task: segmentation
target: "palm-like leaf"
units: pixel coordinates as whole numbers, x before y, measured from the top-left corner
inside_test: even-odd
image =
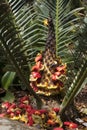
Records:
[[[4,64],[6,60],[6,55],[3,55],[3,51],[1,41],[0,42],[0,64],[3,63]]]
[[[25,58],[24,48],[25,50],[24,45],[23,38],[22,40],[20,33],[19,35],[18,29],[17,27],[14,19],[13,16],[10,6],[7,4],[5,0],[1,0],[3,1],[0,1],[0,15],[1,13],[0,19],[1,23],[0,24],[0,37],[3,47],[5,53],[7,53],[7,57],[8,57],[11,63],[14,67],[18,75],[22,81],[29,91],[29,93],[33,94],[37,100],[37,103],[41,105],[40,103],[41,101],[37,95],[35,93],[31,87],[29,87],[28,74],[25,72],[29,72],[29,70],[26,57]],[[17,7],[16,9],[15,13],[17,11]],[[20,7],[22,6],[21,4]],[[19,10],[19,7],[18,8]]]
[[[42,3],[42,1],[37,4],[36,7],[37,9],[38,7],[39,14],[38,18],[41,22],[40,21],[39,25],[42,24],[43,20],[46,18],[49,18],[49,12],[51,12],[52,17],[54,21],[55,30],[56,38],[56,47],[57,51],[56,54],[60,56],[65,60],[67,60],[66,56],[67,57],[70,57],[70,55],[73,56],[69,53],[69,49],[68,46],[77,35],[74,31],[78,26],[79,28],[79,24],[77,24],[80,18],[75,17],[75,14],[78,14],[79,11],[83,9],[84,8],[73,9],[75,10],[70,11],[69,8],[71,5],[70,6],[70,1],[63,0],[51,1],[44,0]],[[44,28],[39,28],[39,35],[41,31],[42,35],[43,34],[38,40],[37,44],[42,45],[42,46],[43,49],[44,47],[44,42],[43,40],[43,45],[42,42],[39,41],[44,37],[45,42],[46,40],[46,33],[47,35],[46,31],[47,31],[46,27],[42,27]],[[40,27],[43,25],[39,26]],[[38,23],[37,24],[38,26]],[[38,48],[39,50],[39,47]]]
[[[20,37],[17,30],[17,27],[15,25],[17,24],[14,24],[14,22],[11,11],[9,5],[8,5],[4,2],[5,3],[1,3],[1,8],[0,12],[1,11],[0,13],[2,14],[1,16],[1,20],[2,22],[0,24],[0,30],[1,28],[0,34],[0,38],[3,44],[3,48],[7,53],[8,55],[6,56],[10,56],[10,60],[11,59],[13,58],[15,63],[16,60],[17,62],[17,63],[20,67],[22,70],[26,68],[23,68],[24,66],[26,67],[27,63],[25,58],[24,57],[22,53],[23,49],[22,50],[23,46],[22,43],[23,41]],[[7,12],[4,12],[4,8],[5,10]],[[15,59],[13,57],[14,55]],[[6,16],[7,14],[7,18]]]
[[[65,56],[64,52],[65,50],[65,52],[69,50],[68,49],[67,47],[70,42],[76,37],[76,33],[74,32],[73,34],[73,30],[77,30],[76,29],[79,25],[77,24],[79,19],[79,16],[78,18],[74,16],[76,15],[73,14],[77,13],[76,14],[83,8],[79,8],[69,11],[68,8],[70,7],[70,3],[65,1],[66,0],[60,0],[62,1],[57,0],[56,11],[56,40],[57,48],[56,46],[57,50],[57,55],[59,55],[63,57],[65,57],[64,54]]]
[[[60,114],[63,115],[63,113],[65,110],[70,104],[74,98],[76,94],[77,94],[80,89],[82,84],[87,77],[87,59],[85,59],[83,64],[81,66],[76,76],[75,77],[75,78],[73,82],[69,88],[69,89],[65,97],[64,98],[62,103],[60,107],[61,107],[61,109]]]
[[[32,47],[32,43],[30,37],[32,34],[33,36],[33,31],[31,30],[35,29],[35,26],[37,25],[32,25],[32,22],[34,21],[32,21],[35,17],[35,12],[33,12],[33,7],[25,6],[22,5],[24,5],[25,2],[21,0],[19,2],[16,0],[15,1],[15,3],[11,0],[9,3],[11,7],[14,14],[16,23],[18,24],[21,32],[22,37],[25,41],[24,45],[24,49],[23,52],[26,53],[27,58],[27,62],[30,63],[32,55],[33,55],[34,51],[33,51],[34,49]],[[23,8],[21,8],[22,6],[23,6]],[[32,11],[32,15],[31,13]]]

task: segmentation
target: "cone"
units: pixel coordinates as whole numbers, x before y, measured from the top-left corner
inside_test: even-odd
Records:
[[[43,53],[42,54],[42,58],[38,61],[37,61],[35,67],[32,68],[38,68],[36,67],[37,63],[38,62],[41,62],[42,65],[41,66],[38,70],[34,70],[39,72],[38,73],[42,76],[40,78],[36,77],[35,79],[32,75],[32,72],[30,78],[31,83],[31,87],[36,90],[37,93],[43,95],[48,96],[57,94],[62,90],[64,85],[63,84],[65,78],[66,70],[66,65],[63,65],[60,59],[56,57],[56,45],[55,32],[53,23],[52,18],[49,18],[48,21],[48,37],[47,37],[45,49]],[[41,54],[38,54],[36,58],[37,59],[39,59],[40,56],[41,58]],[[61,69],[58,69],[58,67],[61,67]],[[38,89],[35,89],[36,88]]]

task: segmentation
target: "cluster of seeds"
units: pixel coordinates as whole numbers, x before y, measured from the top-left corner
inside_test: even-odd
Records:
[[[77,128],[77,124],[70,122],[65,122],[63,123],[59,120],[58,115],[60,109],[58,108],[54,108],[47,110],[49,109],[36,109],[33,107],[32,106],[29,99],[29,96],[25,96],[21,98],[20,98],[18,102],[15,103],[3,102],[0,107],[2,108],[2,112],[0,113],[0,117],[5,117],[9,118],[13,120],[17,120],[22,122],[30,126],[35,126],[39,125],[39,127],[46,128],[53,127],[53,130],[63,130],[62,126],[64,125],[70,128]]]
[[[42,60],[42,56],[43,55],[39,54],[38,55],[35,59],[36,64],[32,67],[31,72],[30,78],[31,84],[30,84],[32,88],[33,88],[36,93],[38,90],[37,84],[41,78],[41,76],[42,76],[40,71],[43,69]]]
[[[53,67],[51,70],[44,61],[44,58],[42,58],[42,54],[39,53],[39,55],[38,53],[35,59],[35,64],[32,68],[31,70],[30,81],[31,83],[30,84],[31,86],[37,94],[39,94],[47,96],[58,94],[63,88],[64,84],[64,81],[66,77],[66,64],[61,64],[57,66],[53,66]]]

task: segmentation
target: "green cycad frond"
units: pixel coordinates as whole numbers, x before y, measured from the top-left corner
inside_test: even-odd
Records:
[[[0,37],[4,52],[6,53],[8,58],[13,66],[19,77],[24,84],[27,88],[29,91],[29,93],[34,95],[37,100],[38,105],[39,105],[41,101],[38,96],[37,96],[33,90],[29,85],[28,77],[29,69],[27,62],[26,54],[24,52],[25,47],[23,46],[25,45],[23,40],[19,32],[19,30],[15,21],[14,18],[13,14],[9,5],[5,0],[1,0],[3,1],[0,1],[0,22],[1,20],[0,25]]]
[[[18,10],[25,4],[25,1],[23,0],[18,0],[20,1],[14,0],[15,1],[9,0],[8,1],[9,3],[13,12],[15,13],[19,11]]]
[[[19,24],[19,26],[21,33],[22,37],[24,40],[25,41],[24,46],[24,51],[27,57],[27,60],[29,64],[32,64],[32,62],[34,59],[34,57],[37,51],[43,50],[43,47],[42,47],[45,43],[44,36],[45,38],[46,33],[44,28],[47,28],[43,25],[43,21],[41,17],[39,18],[37,11],[37,9],[33,7],[35,6],[33,5],[29,7],[28,5],[24,5],[23,7],[19,9],[18,7],[18,9],[14,8],[15,7],[11,5],[12,10],[15,16],[15,19],[18,26]],[[17,11],[14,10],[16,9]],[[12,2],[13,4],[13,1]],[[38,46],[40,47],[37,47]]]
[[[43,50],[44,48],[47,35],[47,28],[43,25],[43,21],[44,19],[49,17],[49,13],[50,11],[54,20],[56,33],[56,43],[57,55],[60,55],[61,57],[66,59],[67,54],[69,57],[70,53],[67,53],[69,48],[67,47],[68,45],[71,42],[72,38],[73,40],[76,36],[75,32],[73,35],[73,32],[78,25],[76,24],[79,19],[79,18],[74,17],[74,18],[71,17],[75,16],[73,15],[81,10],[81,8],[70,11],[68,9],[68,5],[70,5],[68,1],[62,0],[58,1],[60,0],[54,1],[55,0],[49,1],[45,0],[40,2],[37,2],[37,5],[33,5],[33,7],[30,6],[30,7],[26,5],[24,6],[23,6],[24,4],[25,2],[21,0],[17,2],[17,0],[14,1],[10,0],[9,1],[9,3],[11,7],[15,17],[15,19],[20,28],[21,34],[22,34],[22,38],[25,40],[24,51],[27,56],[27,59],[28,63],[32,62],[37,51]],[[21,8],[22,6],[24,7],[22,8]]]
[[[70,11],[69,9],[68,11],[68,9],[70,5],[70,3],[65,1],[66,0],[57,0],[56,9],[56,22],[55,26],[56,32],[56,42],[57,46],[56,44],[57,51],[57,55],[59,55],[63,57],[66,57],[63,55],[65,55],[64,51],[66,51],[67,53],[68,49],[67,47],[68,45],[76,36],[76,32],[75,32],[77,27],[79,27],[78,20],[79,20],[79,16],[78,18],[74,15],[78,14],[79,11],[83,9],[84,8],[78,8]]]
[[[37,32],[37,30],[35,30],[35,28],[36,24],[33,24],[33,19],[35,19],[36,15],[37,14],[33,11],[33,7],[31,5],[30,7],[27,5],[25,5],[25,1],[20,0],[20,1],[15,0],[15,2],[14,2],[11,0],[10,1],[9,3],[11,7],[15,17],[15,20],[20,30],[22,38],[24,39],[25,43],[22,45],[24,45],[24,49],[23,51],[26,55],[28,64],[30,64],[30,62],[32,59],[32,57],[35,52],[36,51],[32,48],[32,44],[33,44],[31,40],[30,36],[34,34],[33,33]],[[34,37],[36,37],[37,33],[36,34]]]
[[[54,0],[50,1],[44,0],[42,3],[42,1],[37,4],[37,5],[39,12],[39,20],[41,17],[41,21],[42,20],[49,17],[49,14],[50,12],[53,19],[55,28],[56,42],[56,54],[61,57],[64,58],[62,59],[68,62],[67,57],[67,56],[70,57],[72,61],[72,54],[69,53],[69,49],[68,46],[72,41],[73,43],[73,39],[75,39],[77,35],[76,29],[79,28],[79,24],[78,23],[80,19],[80,17],[76,17],[83,8],[83,7],[71,10],[70,9],[69,7],[71,6],[69,0],[60,0],[52,1]],[[43,33],[43,37],[45,36],[44,31],[42,31]],[[44,45],[43,43],[43,47],[44,49]]]
[[[81,66],[77,74],[76,75],[74,80],[73,81],[73,82],[69,88],[69,90],[67,92],[65,97],[64,98],[62,103],[60,107],[61,107],[60,115],[61,113],[61,116],[66,109],[67,107],[68,109],[68,107],[76,95],[80,89],[82,84],[87,77],[87,58],[83,61],[83,65],[82,63]]]
[[[0,8],[1,6],[0,14],[1,12],[0,21],[1,19],[0,26],[0,38],[3,45],[3,49],[7,52],[8,52],[7,54],[11,54],[16,58],[14,59],[18,62],[18,66],[19,64],[20,68],[25,69],[27,65],[26,59],[25,58],[22,53],[23,49],[23,41],[20,37],[19,32],[18,34],[18,29],[13,18],[9,5],[3,1],[3,4],[1,1]],[[10,55],[6,55],[8,56]]]
[[[3,63],[4,64],[6,60],[5,54],[4,56],[3,54],[3,50],[2,45],[0,40],[0,64]]]

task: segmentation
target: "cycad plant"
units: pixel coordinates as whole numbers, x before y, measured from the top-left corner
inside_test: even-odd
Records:
[[[62,89],[62,85],[64,89],[64,81],[66,72],[66,68],[67,68],[67,72],[71,70],[70,69],[67,65],[74,63],[74,53],[71,52],[69,46],[72,42],[73,46],[75,46],[74,41],[75,43],[76,38],[78,35],[78,29],[80,26],[81,16],[79,12],[84,8],[82,7],[71,10],[71,0],[54,0],[48,1],[46,0],[42,1],[38,1],[34,2],[31,6],[27,5],[24,0],[18,0],[20,1],[14,0],[15,1],[9,0],[1,0],[0,3],[0,36],[1,44],[5,54],[8,58],[8,64],[12,65],[11,66],[11,69],[16,72],[20,79],[22,83],[26,86],[27,90],[29,90],[29,94],[32,94],[35,98],[38,104],[38,106],[42,106],[41,100],[38,95],[39,94],[44,94],[45,96],[54,95],[60,93]],[[61,108],[60,115],[62,115],[66,108],[70,103],[71,99],[73,99],[77,93],[87,75],[87,60],[85,56],[77,74],[76,72],[75,77],[74,79],[73,77],[73,84],[69,86],[67,86],[67,90],[68,88],[70,89],[66,91],[66,95],[60,107]],[[33,66],[32,70],[31,71],[36,71],[32,73],[30,77],[30,72],[31,67],[34,63],[34,59],[37,54],[38,54],[35,61],[37,66]],[[44,24],[43,23],[44,19],[45,20],[46,27]],[[37,92],[34,91],[36,86]],[[48,32],[48,37],[47,35]],[[57,72],[54,71],[56,70]],[[31,83],[28,82],[30,81]]]
[[[0,20],[1,21],[0,26],[0,36],[1,42],[3,45],[3,49],[4,51],[7,55],[9,62],[12,64],[13,68],[14,69],[15,69],[21,80],[25,85],[29,91],[29,93],[31,93],[35,95],[37,99],[38,104],[39,103],[41,102],[40,99],[35,93],[32,88],[30,88],[28,79],[29,75],[28,76],[29,71],[29,67],[28,66],[26,57],[23,55],[27,55],[25,53],[25,49],[23,40],[18,32],[18,28],[14,19],[14,17],[11,9],[8,3],[7,2],[2,0],[0,3],[1,10],[0,11],[1,15]],[[20,6],[18,6],[19,4],[18,2],[16,6],[17,6],[19,9],[21,5],[22,6],[23,3],[22,2]],[[17,9],[14,10],[17,11]]]

